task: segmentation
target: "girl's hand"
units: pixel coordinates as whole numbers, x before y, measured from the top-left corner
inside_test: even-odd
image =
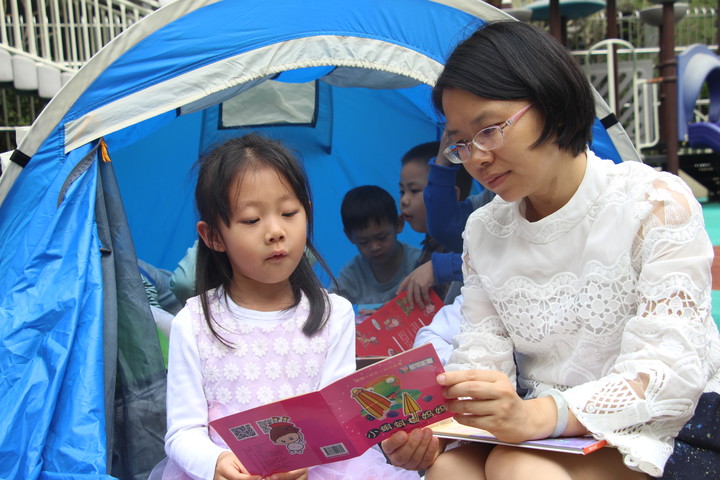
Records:
[[[409,433],[402,431],[396,433],[389,438],[381,442],[382,449],[388,457],[393,465],[409,470],[422,470],[427,468],[432,465],[444,448],[444,444],[438,438],[433,436],[431,430],[427,428],[414,429]]]
[[[508,442],[519,442],[532,439],[547,438],[554,429],[557,418],[557,411],[554,400],[549,397],[525,400],[518,396],[515,388],[506,375],[498,371],[484,370],[449,371],[437,376],[437,382],[445,387],[443,394],[448,400],[449,410],[458,414],[453,418],[460,423],[489,431],[499,439]]]
[[[265,478],[265,480],[308,480],[309,476],[307,468],[287,472],[279,473],[275,473]]]
[[[236,455],[231,452],[227,451],[220,454],[216,463],[214,480],[262,480],[262,476],[258,475],[250,475],[236,456]]]

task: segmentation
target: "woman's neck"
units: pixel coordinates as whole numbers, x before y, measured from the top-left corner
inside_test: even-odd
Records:
[[[577,191],[584,177],[587,163],[587,152],[581,152],[578,156],[568,158],[568,168],[559,173],[541,194],[533,195],[524,198],[525,212],[525,218],[530,222],[538,221],[556,212],[566,205]]]

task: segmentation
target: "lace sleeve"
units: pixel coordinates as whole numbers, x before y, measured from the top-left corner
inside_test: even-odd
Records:
[[[633,243],[633,265],[638,274],[636,291],[638,309],[627,323],[623,334],[621,350],[609,375],[600,379],[571,388],[564,393],[574,414],[595,436],[606,439],[624,453],[626,464],[656,476],[662,473],[662,467],[672,451],[672,439],[691,416],[698,398],[717,365],[717,358],[711,358],[713,342],[717,347],[717,330],[710,314],[710,268],[713,256],[712,248],[704,227],[701,209],[688,188],[671,176],[665,175],[655,181],[643,195],[638,210],[640,225]]]
[[[446,368],[447,370],[478,369],[498,370],[504,372],[512,382],[516,382],[516,370],[513,354],[513,344],[500,318],[490,300],[481,285],[481,278],[473,267],[472,257],[465,248],[463,254],[463,267],[464,285],[462,289],[463,301],[460,333],[454,339],[455,349]]]

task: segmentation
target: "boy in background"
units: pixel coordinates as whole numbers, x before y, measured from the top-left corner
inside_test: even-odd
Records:
[[[359,254],[342,268],[337,278],[333,291],[343,296],[355,305],[382,304],[394,298],[401,282],[414,268],[421,250],[397,240],[397,235],[403,230],[404,222],[398,212],[393,197],[385,190],[377,186],[367,185],[354,188],[346,193],[341,206],[341,214],[345,235],[357,247]]]

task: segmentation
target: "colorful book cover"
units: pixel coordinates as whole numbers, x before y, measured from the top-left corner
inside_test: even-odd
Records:
[[[409,430],[429,425],[451,416],[442,393],[442,387],[436,383],[436,376],[444,371],[433,346],[426,344],[376,363],[344,377],[317,391],[275,402],[209,422],[251,474],[267,475],[356,457],[399,430]]]
[[[606,446],[606,440],[598,440],[589,436],[551,438],[514,443],[500,441],[488,431],[464,425],[453,420],[438,422],[430,427],[433,431],[434,435],[438,437],[459,440],[465,440],[536,449],[579,454],[588,454]]]
[[[445,304],[431,288],[430,293],[431,303],[423,307],[416,304],[411,310],[407,297],[407,290],[402,292],[356,326],[356,357],[387,357],[412,348],[418,330],[424,326],[429,325],[436,313]]]

